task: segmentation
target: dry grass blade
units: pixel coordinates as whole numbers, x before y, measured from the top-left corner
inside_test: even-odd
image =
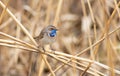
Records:
[[[55,59],[60,61],[69,66],[74,67],[79,70],[85,70],[83,68],[76,66],[73,65],[64,61],[64,60],[58,58],[54,55],[49,55],[51,56],[55,58]],[[98,76],[99,76],[99,75],[90,71],[87,72],[91,74],[93,75]],[[100,73],[100,74],[104,75],[101,73]],[[50,75],[49,74],[49,76],[50,76]]]
[[[56,13],[56,14],[53,25],[57,26],[60,15],[61,8],[62,6],[63,0],[59,0],[58,7]]]
[[[106,37],[104,35],[104,37],[92,45],[91,47],[93,47],[97,45],[105,39]],[[107,35],[112,35],[112,34],[120,29],[120,26],[118,27],[114,30]],[[90,49],[90,47],[87,48],[81,52],[76,55],[80,55],[84,53]],[[54,71],[56,71],[63,67],[64,65],[65,64],[61,65]],[[73,58],[68,61],[67,62],[67,63],[71,61]],[[59,53],[58,52],[58,54],[59,54]]]
[[[28,36],[35,45],[37,45],[37,44],[33,38],[29,33],[24,27],[17,19],[8,8],[6,10],[9,15],[14,19],[12,20],[16,20],[15,21],[21,28],[26,34],[27,36],[28,34]],[[0,0],[0,7],[1,5],[4,9],[5,7],[5,6]]]
[[[0,32],[0,35],[4,36],[8,38],[21,43],[29,47],[36,48],[35,46],[27,43],[19,39],[13,37],[9,35],[2,32]]]
[[[1,22],[5,14],[8,4],[10,0],[7,1],[5,6],[6,6],[2,12],[2,14],[0,16],[1,16],[0,19],[0,25],[1,23]]]
[[[1,0],[0,3],[0,68],[3,68],[0,71],[0,75],[5,76],[47,76],[91,76],[120,76],[120,70],[119,72],[120,62],[120,47],[119,49],[120,43],[120,36],[119,38],[120,32],[120,1],[118,0],[76,0],[49,0],[51,1],[45,0]],[[44,27],[49,26],[47,25],[52,25],[56,26],[58,30],[56,38],[57,37],[55,42],[50,44],[50,47],[46,47],[45,46],[43,50],[39,45],[39,48],[37,47],[39,43],[34,40],[34,37],[38,36],[41,32]]]

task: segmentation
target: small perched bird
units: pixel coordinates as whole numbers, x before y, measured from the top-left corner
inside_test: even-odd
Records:
[[[38,47],[41,47],[45,52],[45,48],[44,50],[45,45],[50,45],[55,42],[57,33],[57,30],[55,26],[51,25],[48,26],[42,30],[38,36],[34,38],[37,43],[38,43]]]
[[[50,45],[55,42],[57,33],[57,30],[55,26],[51,25],[50,25],[46,27],[45,27],[36,38],[35,36],[34,38],[38,45],[38,48],[43,49],[44,53],[45,51],[45,49],[44,49],[46,45]],[[31,62],[32,60],[31,64],[31,68],[30,66],[31,70],[29,72],[29,76],[36,76],[36,74],[37,74],[39,70],[38,71],[39,67],[38,69],[39,63],[38,65],[39,61],[37,59],[39,58],[39,54],[37,53],[33,53],[32,55],[32,59]]]

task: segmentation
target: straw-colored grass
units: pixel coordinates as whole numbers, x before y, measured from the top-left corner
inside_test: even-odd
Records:
[[[2,68],[0,71],[0,76],[119,76],[120,74],[119,68],[120,60],[120,55],[119,57],[120,51],[120,43],[119,45],[120,39],[119,33],[120,27],[120,0],[110,0],[112,1],[104,0],[1,0],[0,3],[0,68]],[[45,52],[41,49],[39,49],[37,44],[33,38],[38,35],[43,28],[52,24],[60,30],[57,33],[57,38],[56,42],[52,44],[51,49],[49,46],[45,48]]]

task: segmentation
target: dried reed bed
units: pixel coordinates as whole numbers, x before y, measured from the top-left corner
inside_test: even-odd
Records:
[[[1,0],[0,3],[0,76],[56,76],[119,76],[120,74],[120,65],[119,67],[120,62],[119,49],[120,49],[119,45],[120,39],[119,33],[120,25],[120,1],[118,0],[62,0]],[[33,38],[34,37],[38,35],[43,28],[49,24],[53,24],[54,25],[59,29],[58,34],[57,40],[52,46],[52,50],[46,47],[46,51],[45,52],[42,50],[37,48],[37,44]]]

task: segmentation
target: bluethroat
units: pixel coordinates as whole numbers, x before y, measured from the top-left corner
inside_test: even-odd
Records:
[[[42,30],[38,36],[34,38],[37,43],[39,48],[41,48],[45,51],[44,47],[46,46],[44,45],[50,45],[56,41],[57,30],[55,26],[51,25],[48,26]]]

